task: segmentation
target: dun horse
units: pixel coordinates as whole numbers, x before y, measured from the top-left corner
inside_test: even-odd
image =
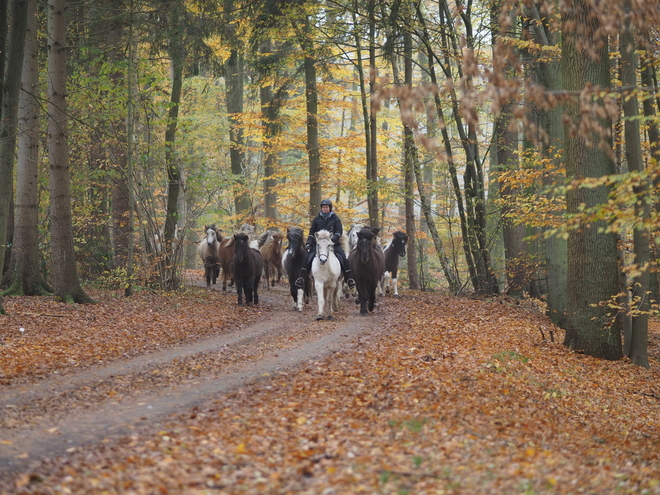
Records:
[[[375,234],[372,229],[364,228],[358,234],[358,241],[355,249],[350,252],[349,257],[349,264],[356,282],[360,305],[360,314],[366,316],[374,310],[376,298],[376,290],[384,270],[384,257],[382,249],[373,242]]]
[[[260,250],[264,264],[264,274],[267,287],[274,286],[280,282],[282,274],[282,247],[283,235],[278,232],[272,232],[270,235],[270,240],[261,246]],[[277,275],[277,279],[275,279],[275,275]]]
[[[238,300],[238,305],[243,305],[243,292],[245,292],[245,300],[248,305],[254,303],[255,305],[259,303],[258,292],[258,288],[263,268],[263,263],[261,255],[259,251],[250,247],[250,240],[248,235],[242,231],[233,235],[235,251],[231,266],[237,292]]]
[[[218,232],[215,225],[211,225],[209,226],[205,226],[206,237],[198,244],[197,252],[204,264],[205,272],[205,277],[207,288],[211,288],[211,283],[215,286],[220,270],[220,264],[218,252],[219,242],[222,238]]]
[[[399,297],[397,275],[399,263],[399,257],[406,257],[406,245],[408,241],[408,235],[402,231],[394,231],[393,238],[384,251],[385,263],[385,269],[380,286],[380,296],[391,290],[394,297]]]
[[[309,278],[307,275],[304,285],[304,289],[300,289],[295,286],[295,280],[300,276],[303,264],[307,256],[307,252],[304,246],[304,234],[302,229],[298,227],[292,227],[287,230],[288,245],[283,255],[282,260],[282,266],[289,280],[290,291],[293,301],[292,309],[302,312],[303,306],[303,302],[307,303],[311,295]]]

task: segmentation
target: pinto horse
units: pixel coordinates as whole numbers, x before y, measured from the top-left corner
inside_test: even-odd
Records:
[[[220,270],[220,262],[218,252],[219,242],[223,239],[214,225],[204,227],[206,234],[206,238],[201,240],[197,248],[197,252],[204,264],[205,272],[205,277],[207,288],[211,288],[211,283],[215,286]]]
[[[280,282],[282,274],[282,256],[283,258],[282,247],[283,235],[278,232],[273,232],[269,236],[270,240],[261,246],[260,249],[264,264],[264,274],[267,287],[274,286]],[[277,279],[275,279],[275,275],[277,275]]]
[[[317,293],[318,307],[317,320],[321,320],[325,318],[329,320],[334,320],[333,312],[339,309],[339,293],[341,286],[342,271],[340,262],[334,252],[334,244],[332,240],[332,234],[326,230],[321,230],[315,233],[316,243],[316,254],[312,262],[311,272],[314,279],[314,285]]]
[[[291,227],[287,229],[287,235],[288,245],[282,257],[282,266],[289,280],[290,291],[293,301],[292,309],[302,312],[303,306],[303,302],[307,303],[311,296],[310,283],[308,273],[305,277],[304,289],[300,289],[295,286],[295,280],[300,277],[302,268],[307,256],[307,252],[304,245],[304,234],[303,229],[296,227]]]
[[[384,257],[382,249],[373,242],[376,235],[372,229],[368,228],[363,228],[358,234],[358,241],[355,249],[350,252],[349,257],[349,263],[353,276],[356,282],[360,305],[360,314],[366,316],[374,310],[376,299],[376,290],[384,270]]]
[[[243,305],[243,290],[245,293],[245,299],[247,304],[258,304],[259,300],[258,293],[258,288],[263,268],[263,261],[260,252],[256,249],[250,247],[250,240],[248,235],[244,232],[240,232],[233,235],[234,241],[235,251],[231,266],[232,271],[236,287],[238,299],[238,305]]]
[[[405,232],[396,230],[393,234],[393,238],[384,250],[385,266],[383,276],[380,285],[380,295],[383,295],[391,289],[392,293],[395,297],[399,297],[398,288],[397,274],[399,263],[399,257],[406,257],[406,245],[408,241],[408,236]]]

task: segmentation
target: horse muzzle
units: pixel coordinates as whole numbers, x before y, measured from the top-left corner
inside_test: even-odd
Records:
[[[327,255],[319,255],[319,260],[321,264],[322,265],[323,265],[327,262],[328,258]]]

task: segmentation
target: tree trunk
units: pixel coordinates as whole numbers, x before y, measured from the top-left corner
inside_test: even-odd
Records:
[[[39,269],[41,265],[40,258],[38,232],[38,187],[37,178],[38,174],[39,114],[39,76],[37,39],[36,0],[28,0],[27,28],[22,78],[22,90],[19,99],[19,122],[17,177],[15,215],[15,233],[9,268],[4,281],[9,287],[5,294],[22,295],[46,295],[52,291]]]
[[[417,254],[416,243],[417,237],[415,207],[415,164],[417,160],[417,150],[412,127],[403,122],[404,132],[404,179],[406,232],[410,238],[407,254],[408,278],[409,287],[414,290],[419,290],[420,286],[417,264]],[[410,33],[407,29],[404,34],[404,83],[407,90],[412,92],[413,69],[413,59],[412,38]],[[413,16],[406,15],[407,20]]]
[[[632,318],[632,325],[630,342],[624,342],[624,346],[633,364],[649,368],[647,351],[648,335],[648,321],[650,306],[648,294],[649,282],[650,243],[648,228],[644,225],[650,217],[649,184],[644,179],[634,191],[636,195],[635,214],[640,226],[633,231],[636,275],[633,282],[631,306],[635,308]],[[644,172],[639,124],[639,110],[636,92],[632,91],[622,93],[622,104],[624,116],[625,155],[629,171],[640,173]],[[624,0],[623,4],[624,14],[623,29],[620,36],[621,66],[621,82],[623,87],[637,87],[635,41],[631,19],[632,9],[630,0]]]
[[[320,155],[318,120],[318,96],[316,80],[316,59],[314,55],[314,48],[310,39],[303,40],[305,78],[307,121],[307,148],[309,164],[309,192],[310,196],[309,211],[310,218],[314,217],[322,199],[322,175]],[[305,20],[305,35],[309,36],[309,19]]]
[[[181,186],[181,175],[175,146],[183,79],[184,50],[183,41],[183,30],[181,20],[182,0],[176,0],[171,11],[169,39],[170,45],[169,51],[172,67],[172,85],[167,127],[165,134],[165,163],[168,180],[166,214],[163,237],[165,258],[161,273],[163,287],[168,290],[175,290],[178,286],[178,268],[173,257],[173,245],[179,216],[178,203]]]
[[[561,68],[563,85],[567,91],[582,92],[589,83],[596,86],[588,99],[586,95],[566,101],[564,107],[566,114],[566,137],[565,158],[567,179],[571,181],[582,178],[599,177],[615,173],[614,164],[604,148],[608,141],[607,132],[611,125],[610,119],[594,117],[599,128],[584,129],[583,115],[593,114],[579,102],[587,99],[597,106],[603,104],[597,98],[597,91],[606,89],[609,84],[609,59],[607,38],[603,36],[597,15],[591,11],[587,0],[569,0],[562,14],[563,39]],[[568,274],[567,287],[568,303],[567,326],[564,344],[571,348],[581,350],[594,357],[616,360],[622,357],[620,329],[615,312],[606,304],[618,293],[617,242],[615,234],[598,232],[606,226],[601,222],[594,224],[569,230],[568,243]],[[565,195],[568,215],[579,213],[582,204],[588,208],[607,202],[608,188],[602,186],[593,188],[572,188]],[[586,47],[594,49],[598,59],[591,56]]]
[[[54,294],[63,301],[81,303],[94,302],[83,292],[78,279],[73,239],[70,186],[66,89],[67,72],[66,59],[66,0],[48,0],[48,34],[49,38],[48,61],[48,138],[50,173],[50,213]]]
[[[8,53],[6,76],[0,89],[3,94],[2,99],[0,125],[0,280],[5,263],[5,257],[10,236],[8,229],[13,211],[10,211],[11,201],[13,194],[13,175],[18,116],[18,106],[27,24],[28,0],[12,0],[12,15],[11,40]],[[1,29],[5,30],[5,25],[1,25]]]
[[[377,110],[374,103],[371,102],[369,114],[369,132],[370,150],[369,161],[367,164],[367,201],[368,205],[370,226],[375,227],[380,227],[379,215],[378,180],[379,175],[378,170],[377,141]],[[376,29],[375,22],[375,0],[368,0],[369,26],[369,57],[370,75],[369,79],[370,95],[375,95],[377,87],[376,78],[377,70],[375,53],[376,47],[375,33]]]
[[[264,214],[269,224],[276,224],[277,220],[277,180],[275,176],[278,166],[278,158],[277,154],[274,150],[274,139],[279,133],[280,126],[279,119],[279,111],[281,104],[280,98],[274,98],[273,87],[272,83],[264,84],[262,82],[260,92],[263,134],[264,172],[263,188],[264,194]],[[263,41],[260,47],[260,53],[264,56],[268,56],[272,53],[273,45],[272,40]],[[263,74],[268,77],[274,74]]]

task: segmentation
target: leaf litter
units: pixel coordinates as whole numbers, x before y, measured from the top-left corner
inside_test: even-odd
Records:
[[[504,298],[481,300],[407,291],[402,298],[382,298],[375,314],[365,319],[377,328],[331,355],[241,386],[203,405],[148,425],[135,426],[132,434],[72,450],[64,456],[47,460],[0,480],[1,493],[243,493],[248,494],[443,493],[660,493],[660,442],[658,424],[660,410],[659,325],[653,321],[649,334],[650,370],[634,366],[627,360],[613,362],[594,359],[563,347],[563,333],[532,306]],[[178,295],[143,294],[127,300],[103,291],[92,295],[101,303],[89,306],[64,305],[47,298],[5,298],[8,317],[1,317],[0,371],[3,388],[22,387],[26,390],[55,373],[63,375],[205,337],[270,318],[282,318],[276,311],[289,306],[286,291],[268,292],[272,301],[257,308],[236,307],[234,295],[192,288]],[[267,353],[287,352],[293,338],[313,339],[314,330],[332,322],[315,322],[313,304],[302,316],[290,311],[291,334],[279,333],[264,347],[232,348],[220,354],[201,354],[150,371],[151,380],[185,381],[191,373],[209,373],[233,361],[256,362]],[[90,396],[93,402],[151,385],[138,374]],[[46,397],[45,404],[29,406],[41,413],[71,399]],[[357,311],[351,302],[342,301],[338,320],[348,321]],[[89,400],[85,389],[70,392],[78,404]],[[12,414],[10,427],[17,428],[27,420]]]

